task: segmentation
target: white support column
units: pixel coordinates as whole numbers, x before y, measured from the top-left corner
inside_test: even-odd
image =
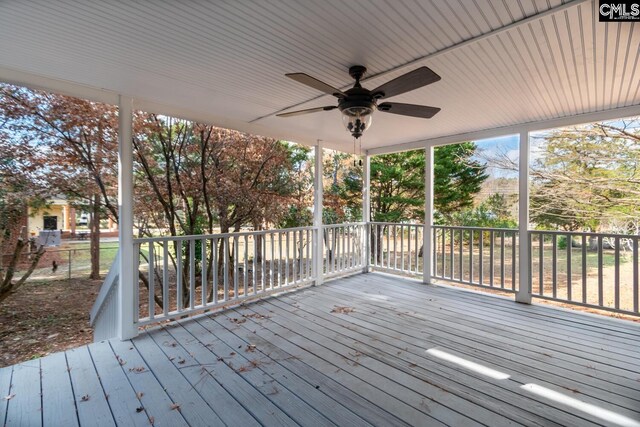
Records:
[[[323,223],[323,171],[323,148],[320,140],[318,140],[315,149],[314,191],[314,210],[313,225],[315,228],[315,234],[316,238],[313,247],[313,261],[314,271],[316,278],[315,285],[321,285],[323,281],[323,229],[322,227]]]
[[[423,241],[423,283],[427,284],[431,282],[433,267],[432,263],[433,247],[432,235],[433,217],[434,183],[434,149],[432,145],[425,148],[425,193]]]
[[[137,336],[137,328],[135,324],[135,293],[137,289],[137,271],[134,273],[134,256],[133,233],[133,158],[132,135],[132,117],[133,111],[131,98],[119,96],[119,121],[118,138],[119,142],[118,173],[119,232],[119,258],[120,268],[118,292],[118,336],[122,341]]]
[[[370,156],[367,151],[364,156],[363,171],[363,183],[362,194],[363,198],[362,213],[362,220],[365,224],[364,229],[365,229],[363,247],[365,258],[365,265],[363,271],[366,273],[370,272],[371,256],[371,228],[369,223],[370,221]]]
[[[531,290],[530,256],[529,227],[529,177],[530,143],[529,134],[526,130],[520,133],[519,148],[519,203],[518,207],[519,227],[519,247],[518,251],[519,269],[518,279],[519,281],[519,288],[515,298],[517,302],[530,304],[532,299]]]

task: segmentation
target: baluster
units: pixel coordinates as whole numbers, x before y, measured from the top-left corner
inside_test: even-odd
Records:
[[[552,233],[552,290],[552,294],[553,298],[557,298],[557,235]]]
[[[284,283],[283,282],[282,267],[283,253],[282,232],[278,232],[278,252],[277,275],[278,279],[277,281],[277,285],[278,287],[282,287]]]
[[[177,312],[183,311],[183,274],[183,262],[182,253],[183,241],[179,240],[175,242],[176,249],[177,265],[176,291],[177,295]]]
[[[479,285],[484,286],[484,264],[483,266],[484,260],[484,256],[483,252],[484,248],[484,231],[480,230],[479,231],[479,245],[478,243],[479,251]]]
[[[195,240],[190,237],[189,244],[189,303],[190,309],[194,310],[195,304]]]
[[[639,238],[636,236],[632,237],[633,245],[633,311],[638,314],[639,311],[639,273]]]
[[[404,225],[400,225],[400,237],[401,257],[401,271],[405,271],[405,266],[404,262],[405,258],[404,249]]]
[[[266,263],[267,251],[267,233],[263,232],[261,235],[262,256],[261,259],[261,275],[260,279],[261,285],[261,291],[265,292],[267,283]]]
[[[603,247],[603,236],[599,235],[597,238],[598,250],[598,302],[600,306],[603,306]]]
[[[493,287],[494,286],[495,264],[494,252],[495,242],[495,235],[493,230],[492,229],[489,233],[490,244],[489,251],[490,249],[489,259],[490,277],[489,286]]]
[[[245,298],[248,294],[248,250],[249,242],[248,244],[249,235],[245,234],[244,237],[244,258],[243,262],[244,266],[243,271],[243,282],[244,294]]]
[[[270,233],[271,258],[270,261],[269,265],[270,275],[270,281],[269,288],[270,290],[274,288],[274,271],[275,257],[275,253],[274,234]]]
[[[297,242],[297,236],[299,232],[300,231],[294,231],[292,235],[293,240],[292,244],[293,248],[292,273],[293,281],[294,285],[298,280],[297,273],[297,265],[299,261],[299,254]]]
[[[463,260],[463,254],[464,230],[461,228],[459,231],[459,250],[458,254],[459,258],[459,281],[464,282]]]
[[[581,257],[582,265],[581,263],[582,295],[582,303],[587,303],[587,235],[583,233],[581,243]]]
[[[470,277],[469,281],[472,285],[474,282],[474,272],[473,253],[474,231],[473,229],[469,229],[469,277]]]
[[[229,236],[223,238],[223,257],[224,255],[223,262],[224,274],[223,287],[224,285],[223,293],[225,302],[229,301],[229,271],[230,267],[229,262]]]
[[[517,252],[516,247],[516,233],[515,231],[511,233],[512,242],[511,257],[511,289],[515,291],[516,289],[516,261],[517,263],[516,256]],[[529,262],[531,268],[531,250],[529,250]],[[530,275],[532,271],[530,267]]]
[[[253,234],[253,258],[252,263],[253,267],[252,270],[252,276],[253,294],[256,295],[257,293],[257,239],[258,235],[257,234]]]
[[[572,246],[572,239],[573,235],[567,233],[566,240],[567,244],[566,248],[567,266],[566,264],[567,270],[567,300],[572,301],[572,250],[571,252]]]
[[[163,314],[165,317],[168,316],[169,310],[169,302],[170,298],[169,295],[169,275],[168,268],[169,264],[168,249],[168,244],[169,242],[165,240],[163,243],[163,288],[162,292],[163,310]]]
[[[134,292],[135,321],[140,319],[140,277],[139,279],[140,271],[140,264],[141,244],[134,242],[133,255],[134,253],[133,264],[133,271],[135,275],[135,278],[133,278],[135,284],[136,292]]]
[[[504,289],[505,283],[505,233],[504,231],[500,231],[501,246],[500,261],[500,286],[503,290]]]
[[[201,300],[202,306],[206,306],[207,302],[207,240],[203,238],[199,241],[201,241]]]
[[[620,237],[616,236],[614,239],[615,248],[614,259],[614,266],[615,264],[614,273],[614,305],[616,309],[620,309]]]
[[[213,303],[216,304],[218,303],[219,278],[218,263],[218,254],[219,246],[218,238],[213,238],[212,241],[213,252],[212,255],[213,271],[212,276],[212,291]]]
[[[455,245],[455,232],[454,228],[450,228],[450,237],[449,248],[450,256],[449,260],[450,274],[450,279],[455,279],[455,253],[454,249]]]
[[[390,257],[390,249],[391,245],[390,244],[390,240],[391,226],[387,224],[386,229],[386,250],[387,254],[386,261],[386,268],[390,269],[391,268]]]
[[[239,240],[237,235],[234,235],[233,237],[232,262],[230,268],[232,272],[233,278],[233,286],[234,294],[233,299],[239,298],[239,288],[238,277],[239,271],[238,267],[239,267],[238,257],[239,253],[238,248]],[[231,244],[231,238],[229,238],[229,244]]]
[[[155,317],[155,303],[154,299],[155,291],[155,261],[154,244],[151,240],[148,245],[148,287],[149,285],[148,294],[148,308],[149,320],[153,320]]]
[[[412,273],[412,263],[413,259],[412,254],[412,232],[413,226],[408,224],[407,229],[407,233],[408,261],[407,271]]]
[[[305,250],[303,255],[305,259],[303,263],[304,267],[304,274],[303,278],[306,280],[312,278],[312,272],[310,268],[311,264],[310,256],[309,256],[311,248],[313,245],[313,238],[314,240],[313,233],[310,237],[310,232],[307,228],[304,233]],[[322,256],[322,253],[319,255]]]
[[[544,234],[541,232],[539,235],[539,295],[544,296],[544,285],[543,287],[544,279]]]

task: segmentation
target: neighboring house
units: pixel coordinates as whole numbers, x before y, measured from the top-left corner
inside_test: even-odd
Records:
[[[39,234],[40,230],[59,230],[75,232],[75,209],[71,206],[67,200],[61,197],[57,197],[49,200],[47,207],[38,209],[29,208],[28,212],[27,227],[30,235],[34,236]]]

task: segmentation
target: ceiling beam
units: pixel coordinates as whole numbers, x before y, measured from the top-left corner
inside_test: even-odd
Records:
[[[640,104],[630,106],[617,108],[609,110],[587,113],[535,122],[530,122],[509,126],[482,130],[405,143],[374,148],[367,150],[366,154],[373,155],[386,154],[421,149],[428,147],[446,145],[470,141],[474,141],[518,134],[522,132],[533,132],[565,127],[574,126],[603,121],[612,120],[636,116],[640,116]]]

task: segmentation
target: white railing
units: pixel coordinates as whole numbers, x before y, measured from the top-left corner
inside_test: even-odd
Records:
[[[423,268],[422,257],[423,232],[424,226],[420,224],[387,223],[377,222],[372,222],[369,226],[369,233],[371,242],[370,246],[371,250],[371,267],[377,270],[412,275],[422,275]]]
[[[247,299],[280,291],[284,289],[307,284],[315,280],[311,255],[314,242],[314,229],[310,227],[207,235],[162,237],[134,239],[134,253],[140,254],[136,264],[139,274],[137,298],[138,324],[143,325],[200,311],[242,302]]]
[[[529,231],[530,239],[532,293],[535,297],[635,315],[639,314],[640,299],[639,294],[639,244],[640,236],[596,233],[548,231]]]
[[[362,272],[366,265],[367,260],[364,251],[365,247],[366,223],[351,223],[348,224],[323,225],[323,253],[324,261],[323,276],[327,278],[346,275],[356,272]]]
[[[528,231],[527,241],[530,246],[530,283],[533,297],[639,316],[640,296],[639,282],[640,278],[639,250],[640,236],[596,233],[537,231]],[[518,256],[520,241],[518,230],[510,229],[443,226],[433,226],[431,231],[432,245],[432,279],[440,280],[514,293],[519,289],[518,276],[520,260]],[[410,224],[369,222],[371,241],[371,267],[376,270],[405,275],[421,276],[423,267],[422,252],[422,224]]]
[[[112,338],[117,335],[118,319],[118,286],[120,269],[119,260],[119,251],[117,251],[115,258],[103,283],[90,314],[90,324],[94,329],[94,342]]]
[[[515,292],[517,288],[517,273],[518,231],[511,229],[445,226],[434,226],[432,230],[433,246],[433,278],[476,286],[503,290],[509,292]]]
[[[372,222],[346,224],[324,225],[319,229],[311,227],[206,235],[134,239],[135,267],[138,272],[136,303],[137,326],[240,303],[246,300],[317,282],[316,265],[322,278],[338,277],[371,269],[405,275],[422,276],[424,264],[422,252],[424,225],[414,224]],[[639,315],[639,252],[640,236],[569,232],[529,231],[528,236],[531,289],[533,297],[558,301],[635,315]],[[518,230],[491,228],[434,226],[431,230],[433,252],[429,255],[432,266],[432,279],[442,280],[510,292],[518,291],[519,239]],[[96,341],[117,336],[118,296],[118,270],[117,256],[90,313]],[[323,262],[313,262],[314,247],[317,243]]]

